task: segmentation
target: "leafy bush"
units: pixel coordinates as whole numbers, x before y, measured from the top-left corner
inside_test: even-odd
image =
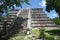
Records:
[[[52,20],[58,25],[60,25],[60,18],[53,18]]]
[[[32,34],[39,35],[40,34],[39,30],[35,29],[31,31]]]
[[[52,35],[59,35],[60,37],[60,29],[56,29],[58,30],[53,30],[45,31],[48,33]]]
[[[5,19],[4,18],[3,16],[0,16],[0,21]]]
[[[52,37],[46,37],[45,40],[54,40],[54,38]]]

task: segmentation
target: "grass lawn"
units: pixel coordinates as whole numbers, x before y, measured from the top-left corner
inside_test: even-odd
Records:
[[[40,31],[37,29],[33,29],[32,31],[31,29],[31,34],[34,35],[39,36],[40,35]]]

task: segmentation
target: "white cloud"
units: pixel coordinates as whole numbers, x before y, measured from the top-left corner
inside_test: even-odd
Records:
[[[58,17],[57,13],[56,13],[52,15],[54,16],[52,17]]]
[[[41,6],[44,7],[46,6],[46,1],[44,0],[38,4]]]

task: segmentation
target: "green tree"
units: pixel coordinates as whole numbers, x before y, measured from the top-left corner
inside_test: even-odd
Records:
[[[1,17],[2,13],[7,12],[9,8],[10,8],[14,9],[14,5],[22,7],[23,2],[24,3],[29,4],[29,0],[0,0],[0,15]]]
[[[58,25],[60,25],[60,18],[53,18],[52,20]]]
[[[52,10],[54,10],[58,13],[59,19],[60,17],[60,0],[46,0],[46,11],[49,12]]]
[[[0,0],[0,22],[2,18],[5,18],[2,16],[4,12],[8,12],[8,9],[12,9],[10,8],[14,9],[14,5],[22,7],[22,4],[25,3],[29,5],[29,0]],[[3,36],[8,32],[4,32],[6,31],[6,23],[8,22],[5,22],[4,25],[4,29],[0,30],[0,40],[7,40],[7,37],[4,37],[4,39],[2,39],[2,34]],[[7,31],[8,31],[8,30],[7,29]]]

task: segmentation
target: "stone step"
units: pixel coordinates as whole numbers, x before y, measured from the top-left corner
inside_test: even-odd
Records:
[[[30,15],[33,17],[41,17],[42,16],[47,17],[47,15],[43,13],[39,14],[40,13],[34,13]]]
[[[29,16],[25,14],[25,15],[22,16],[21,14],[20,17],[27,18]]]
[[[3,25],[5,24],[0,24],[0,28],[4,28],[5,25],[6,27],[7,28],[12,26],[12,22],[7,24]]]
[[[31,16],[33,17],[38,16],[46,16],[46,14],[32,14]]]
[[[5,17],[4,20],[11,20],[15,19],[15,17]]]
[[[30,17],[48,17],[45,15],[33,15]]]
[[[47,18],[47,16],[31,16],[31,18]]]
[[[36,23],[30,23],[33,24],[55,24],[52,22],[38,22]]]
[[[10,15],[16,15],[18,13],[7,13]]]
[[[56,27],[58,25],[54,24],[33,24],[30,26],[35,27],[42,27],[40,26],[47,27]]]
[[[3,21],[13,21],[13,19],[3,19],[5,20],[0,20]]]
[[[6,26],[6,28],[10,27],[11,24],[7,24],[7,25],[0,25],[0,28],[4,28]]]
[[[30,19],[33,21],[38,21],[43,20],[47,20],[47,21],[51,19]]]
[[[12,16],[10,17],[3,17],[6,18],[16,18],[16,16]]]
[[[13,23],[7,23],[9,24],[5,24],[7,25],[11,25]],[[4,24],[3,22],[2,24],[0,24],[1,25],[5,25]],[[0,26],[0,27],[1,27],[2,26]]]
[[[45,31],[50,30],[55,30],[60,28],[56,26],[57,27],[45,27],[43,28],[47,30]]]
[[[43,27],[59,27],[57,25],[55,26],[32,26],[32,28],[36,28]]]
[[[57,25],[55,24],[32,24],[30,25],[37,26],[35,25],[42,26],[49,25],[47,26]]]
[[[31,18],[31,20],[43,20],[47,19],[48,20],[52,20],[48,18]]]
[[[3,25],[0,25],[0,27],[3,27]]]
[[[33,18],[50,18],[48,17],[30,17]]]
[[[40,17],[31,17],[31,19],[40,19],[44,18],[51,19],[48,17],[42,17],[38,16]]]
[[[33,18],[50,18],[48,17],[30,17]]]
[[[30,11],[27,9],[28,10],[23,9],[25,10],[21,10],[21,14],[26,14]]]
[[[0,21],[1,22],[6,22],[4,21],[9,22],[13,22],[13,20],[4,20]]]
[[[31,23],[42,23],[40,22],[45,23],[47,22],[48,23],[53,23],[53,21],[49,20],[51,21],[31,21]]]
[[[40,10],[31,10],[31,13],[44,13]]]
[[[0,26],[0,29],[6,28],[2,26],[1,28]],[[6,27],[7,30],[9,27]]]
[[[5,17],[4,19],[15,19],[15,17],[7,17],[9,18]]]
[[[42,15],[40,14],[45,15],[47,14],[42,13],[30,13],[33,15]]]
[[[19,12],[17,11],[10,11],[7,13],[13,14],[17,14]]]
[[[6,21],[8,23],[12,23],[14,21]],[[5,21],[0,21],[0,25],[2,22],[2,25]]]
[[[4,25],[4,23],[0,23],[0,25]],[[12,23],[9,23],[5,25],[10,25]]]
[[[17,16],[15,14],[13,15],[8,14],[10,15],[8,16]]]
[[[16,17],[16,15],[10,15],[10,17]]]
[[[0,25],[3,25],[4,23],[5,22],[0,22]],[[13,22],[7,22],[7,24],[11,24]]]

